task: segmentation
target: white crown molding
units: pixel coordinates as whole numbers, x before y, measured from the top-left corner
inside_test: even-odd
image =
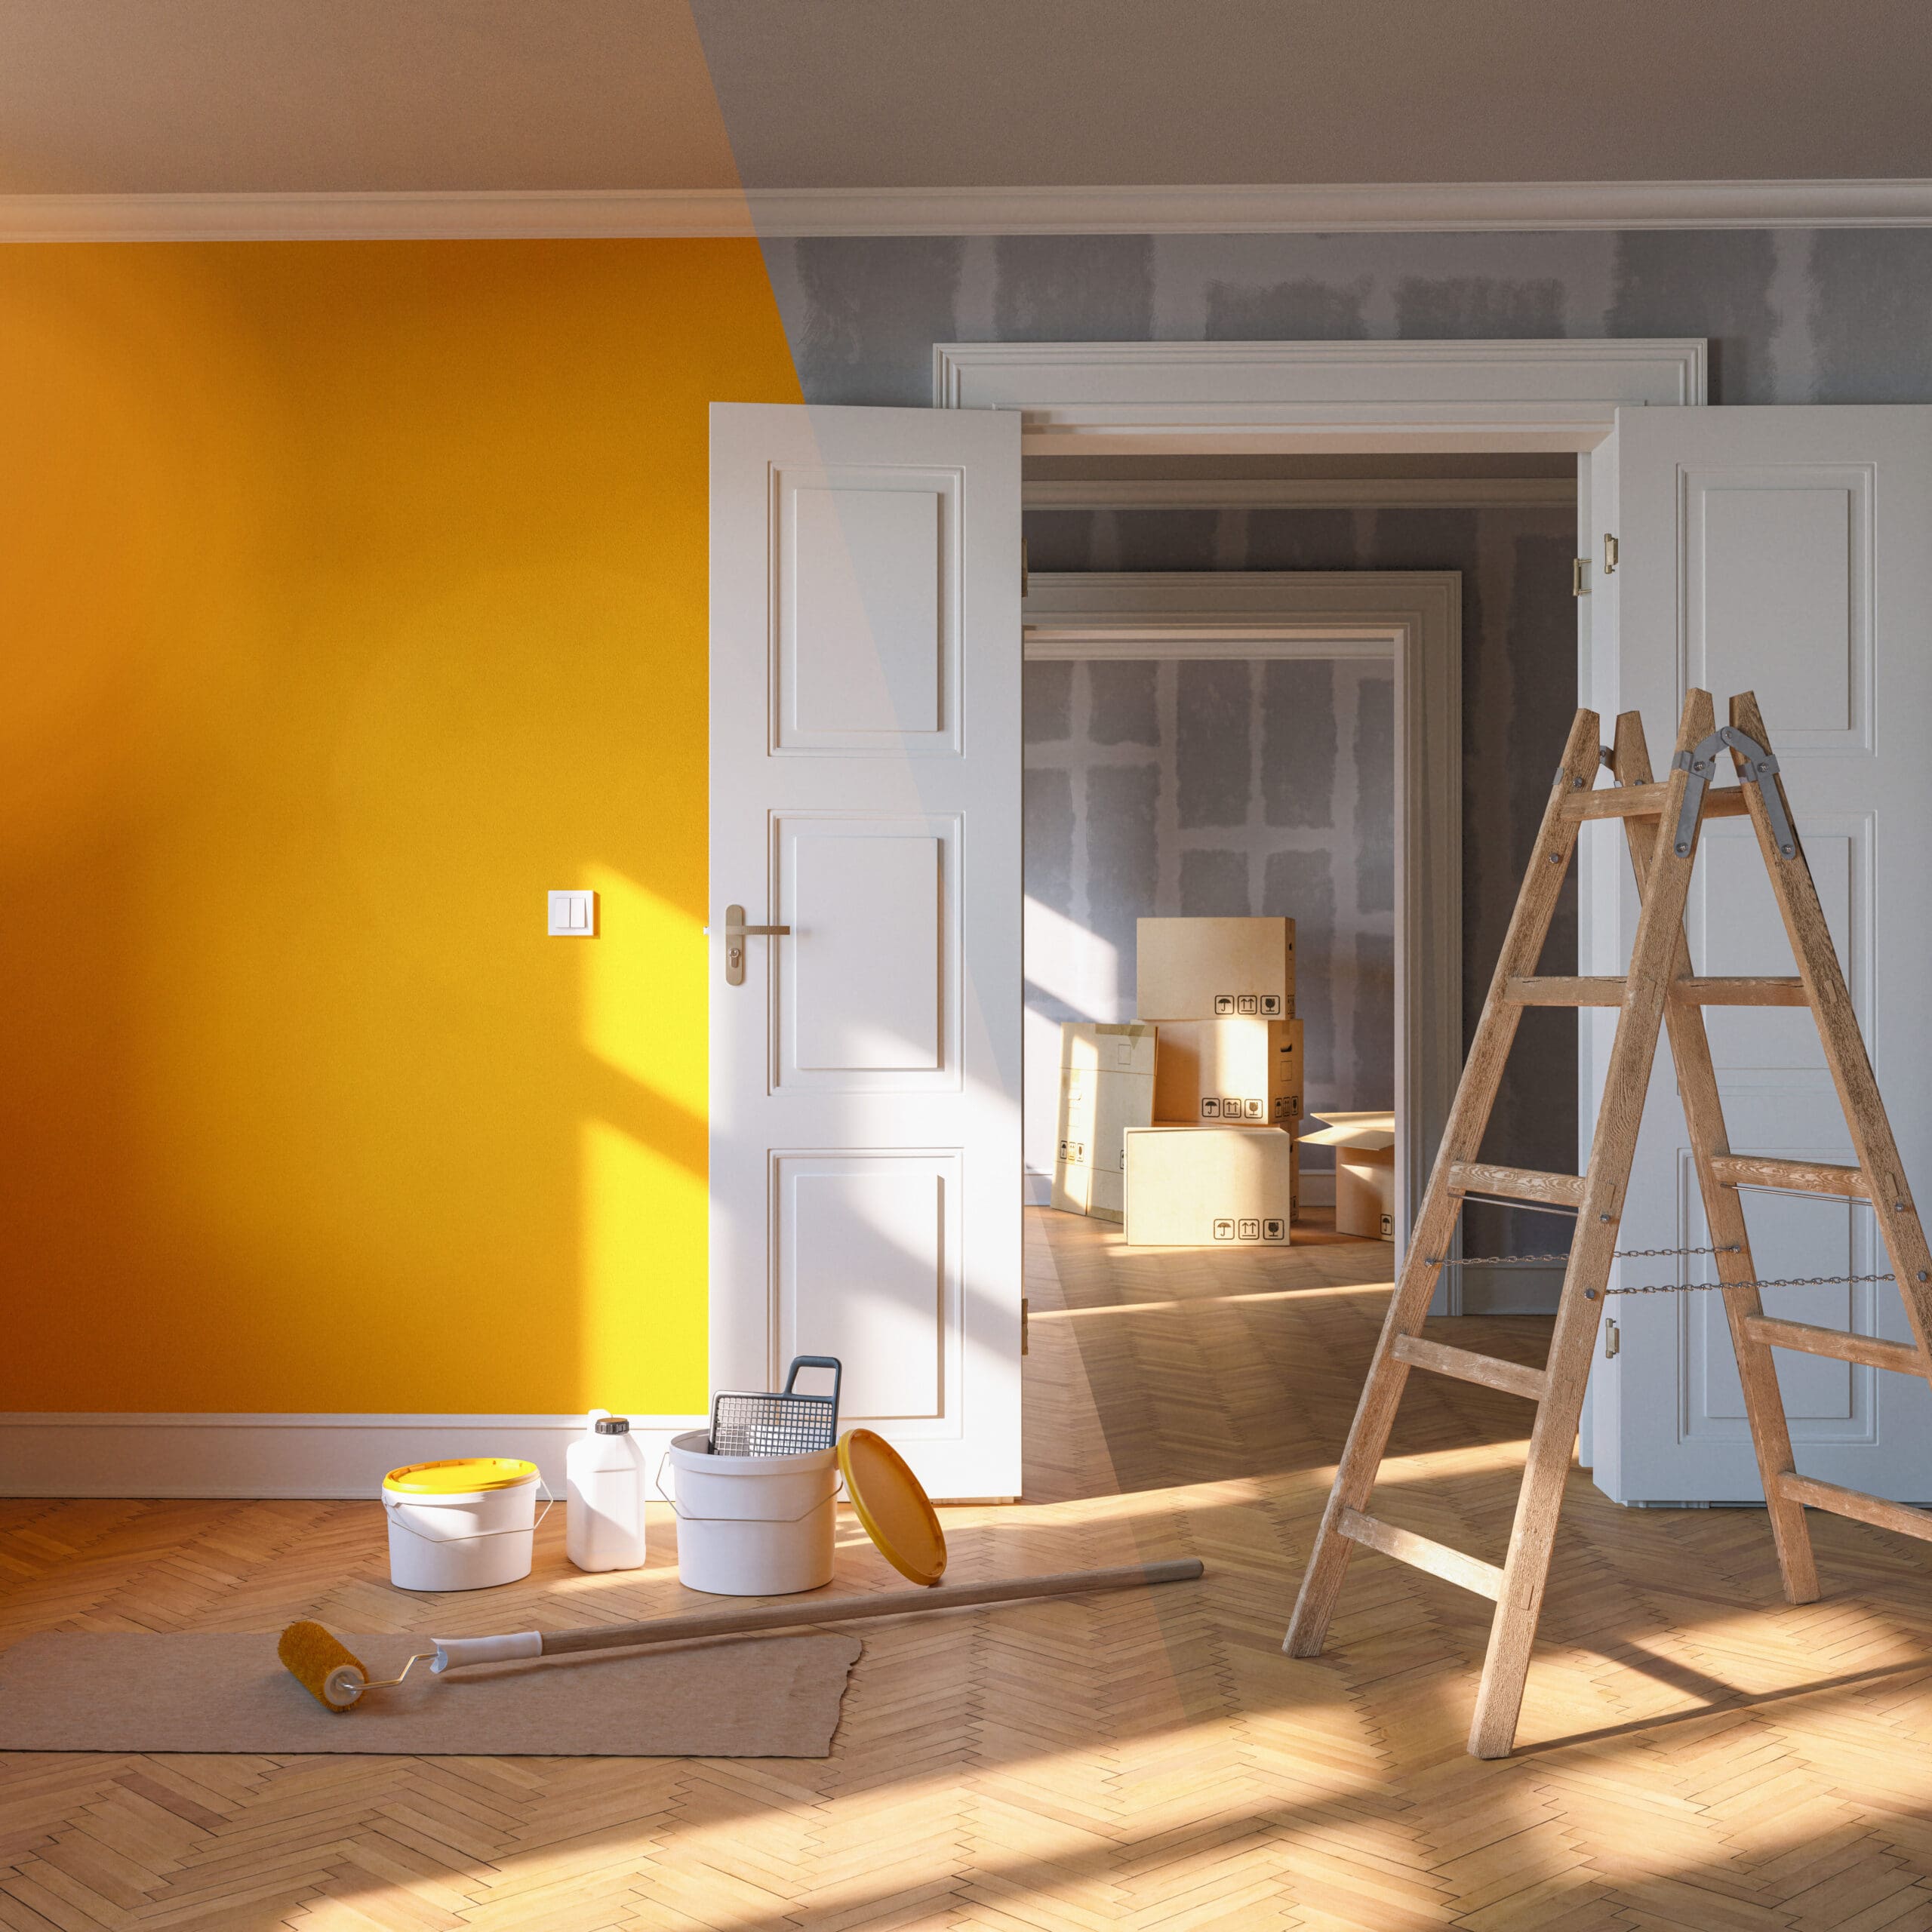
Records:
[[[563,1495],[565,1450],[586,1426],[583,1414],[435,1414],[0,1412],[0,1495],[19,1497],[376,1498],[384,1474],[405,1463],[457,1455],[512,1456],[536,1462],[553,1495]],[[632,1416],[632,1426],[654,1469],[675,1434],[709,1426],[707,1416]]]
[[[1818,227],[1932,226],[1932,179],[841,189],[0,195],[0,241],[11,242],[560,238],[689,238],[1094,234],[1196,234]]]
[[[1351,508],[1506,509],[1568,509],[1574,507],[1577,491],[1574,479],[1553,477],[1519,478],[1398,478],[1176,479],[1057,479],[1024,482],[1022,503],[1026,510],[1217,509]]]

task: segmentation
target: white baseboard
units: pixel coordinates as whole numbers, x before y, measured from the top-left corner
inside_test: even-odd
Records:
[[[387,1471],[406,1463],[470,1454],[520,1457],[537,1463],[553,1494],[562,1494],[567,1446],[586,1424],[583,1415],[493,1415],[0,1412],[0,1495],[16,1497],[335,1499],[374,1497]],[[631,1420],[654,1471],[675,1434],[708,1426],[707,1416],[635,1416]]]

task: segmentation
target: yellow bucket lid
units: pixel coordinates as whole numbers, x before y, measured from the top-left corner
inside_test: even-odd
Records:
[[[873,1543],[891,1564],[913,1582],[926,1586],[937,1585],[945,1571],[947,1555],[943,1532],[936,1512],[915,1475],[890,1444],[872,1431],[859,1427],[849,1431],[837,1443],[838,1457],[854,1510]]]
[[[486,1491],[515,1486],[537,1478],[537,1466],[527,1460],[506,1457],[479,1457],[443,1460],[405,1466],[388,1472],[383,1485],[385,1491],[408,1495],[432,1496]]]

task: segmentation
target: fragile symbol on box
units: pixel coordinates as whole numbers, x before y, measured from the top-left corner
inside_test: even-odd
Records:
[[[1281,995],[1265,994],[1260,996],[1259,1011],[1261,1016],[1278,1017],[1282,1015],[1283,1001]]]
[[[1262,1239],[1276,1242],[1286,1238],[1286,1223],[1281,1219],[1265,1219],[1262,1224]]]

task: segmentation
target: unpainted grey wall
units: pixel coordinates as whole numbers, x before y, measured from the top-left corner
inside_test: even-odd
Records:
[[[947,340],[1226,340],[1703,337],[1712,343],[1712,401],[1729,404],[1932,401],[1932,231],[1792,229],[1321,235],[830,238],[768,242],[764,253],[808,401],[929,405],[933,343]]]

